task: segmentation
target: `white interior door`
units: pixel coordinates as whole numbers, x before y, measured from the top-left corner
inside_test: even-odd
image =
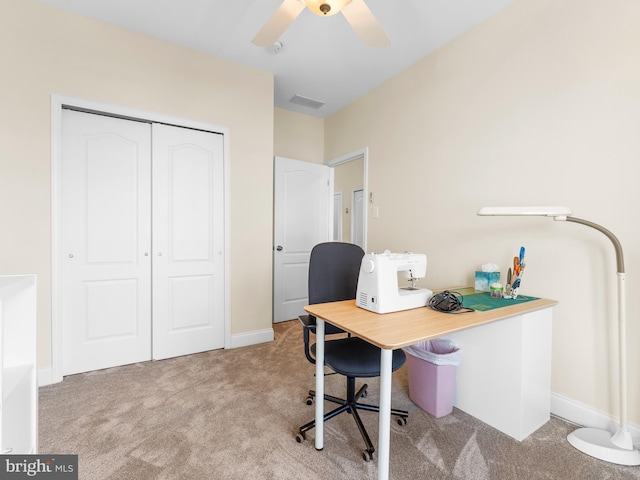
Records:
[[[67,110],[63,110],[60,176],[61,307],[63,322],[63,375],[65,375],[151,359],[151,306],[150,302],[151,244],[151,128],[150,124]]]
[[[159,124],[154,124],[153,129],[153,358],[160,359],[224,347],[224,212],[223,135]]]
[[[352,197],[351,236],[351,242],[359,246],[364,249],[364,198],[362,189],[353,190]]]
[[[274,170],[274,286],[274,307],[273,322],[279,322],[292,319],[305,312],[303,307],[308,304],[308,266],[311,249],[318,243],[329,241],[330,235],[330,214],[333,202],[329,184],[330,170],[327,166],[283,158],[276,156]]]

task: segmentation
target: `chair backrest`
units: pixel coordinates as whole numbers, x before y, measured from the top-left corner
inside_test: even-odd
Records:
[[[344,300],[355,299],[360,267],[364,252],[358,245],[340,242],[327,242],[316,245],[312,250],[310,257],[308,285],[309,304],[313,304]]]
[[[316,245],[312,250],[310,257],[308,285],[309,304],[315,304],[336,301],[355,299],[360,267],[364,252],[358,245],[340,242],[327,242]]]

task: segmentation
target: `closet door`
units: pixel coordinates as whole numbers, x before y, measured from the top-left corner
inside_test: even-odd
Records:
[[[159,124],[153,124],[153,359],[160,359],[224,347],[224,208],[223,135]]]
[[[151,359],[151,294],[150,281],[151,259],[150,255],[151,235],[151,128],[149,124],[68,110],[63,110],[60,176],[60,223],[61,235],[60,268],[61,302],[63,325],[63,375],[104,368]]]

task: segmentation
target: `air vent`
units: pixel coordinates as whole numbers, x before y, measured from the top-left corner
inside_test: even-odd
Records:
[[[304,106],[311,108],[318,109],[326,103],[321,101],[315,100],[296,94],[290,100],[290,102],[296,104]]]
[[[358,305],[364,308],[368,307],[369,300],[368,295],[368,294],[364,292],[360,292],[360,295],[358,299]]]

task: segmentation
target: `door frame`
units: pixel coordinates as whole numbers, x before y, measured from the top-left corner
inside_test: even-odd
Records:
[[[224,226],[225,230],[224,245],[224,348],[231,346],[230,319],[230,222],[229,208],[230,204],[230,171],[229,148],[230,144],[229,131],[227,127],[141,110],[56,94],[51,94],[51,293],[51,379],[41,379],[41,384],[57,383],[63,381],[62,366],[63,337],[62,332],[63,326],[60,300],[61,267],[59,259],[61,241],[59,225],[60,219],[60,179],[59,175],[61,151],[62,109],[68,107],[85,112],[103,114],[131,120],[139,120],[156,123],[162,123],[179,127],[207,131],[223,135],[224,203]]]
[[[364,233],[363,244],[363,250],[367,253],[368,221],[368,207],[369,201],[368,174],[368,146],[339,157],[324,162],[324,164],[332,168],[332,173],[334,167],[361,157],[363,158],[363,181],[362,185],[364,201],[363,202],[363,227]],[[333,198],[333,183],[332,181],[330,194]]]

